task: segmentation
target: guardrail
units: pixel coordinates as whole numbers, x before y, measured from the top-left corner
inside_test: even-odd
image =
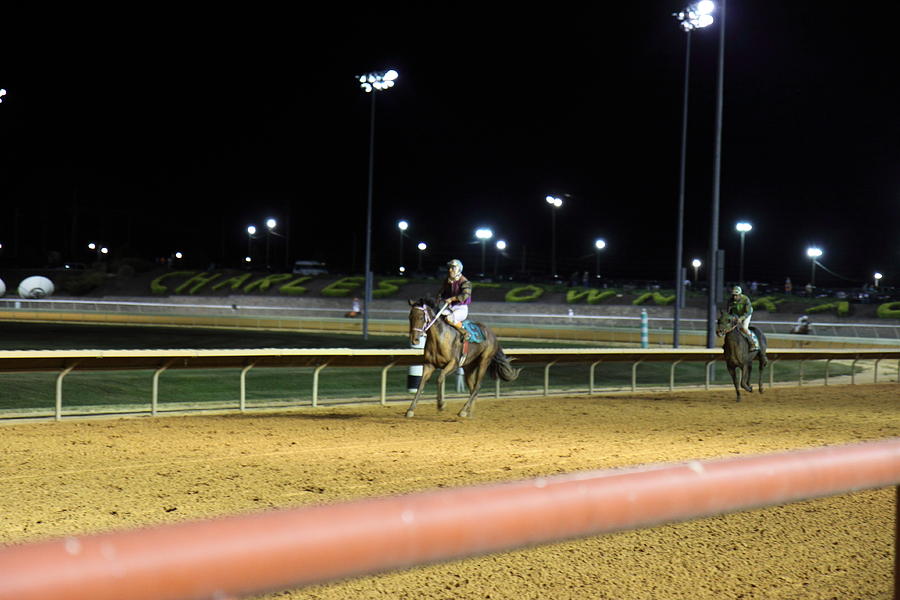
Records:
[[[584,472],[500,484],[486,485],[169,525],[143,530],[69,537],[0,550],[0,599],[31,600],[61,598],[72,600],[183,600],[191,598],[234,598],[553,542],[654,526],[900,484],[900,438],[882,441],[773,454],[617,470]],[[898,560],[895,555],[895,590],[897,586]]]
[[[0,372],[56,372],[54,419],[63,419],[63,386],[65,377],[73,371],[153,370],[149,413],[154,416],[158,414],[158,379],[164,371],[182,369],[240,369],[240,400],[235,410],[246,411],[246,376],[251,369],[265,367],[313,367],[312,392],[312,407],[318,406],[319,379],[324,368],[377,367],[381,369],[380,403],[387,404],[387,374],[392,367],[421,365],[422,350],[417,349],[361,350],[339,349],[245,349],[223,350],[54,350],[0,351]],[[601,349],[566,348],[562,349],[505,349],[506,355],[524,364],[544,364],[544,395],[550,395],[551,370],[554,365],[570,363],[589,365],[589,394],[599,391],[595,386],[595,368],[603,362],[628,362],[632,364],[631,390],[636,392],[638,365],[647,362],[670,363],[669,391],[675,389],[675,368],[683,362],[701,362],[706,364],[706,390],[710,387],[710,366],[723,359],[723,349]],[[799,385],[803,384],[803,362],[810,360],[826,360],[825,384],[828,384],[830,363],[835,360],[851,361],[851,383],[855,383],[855,366],[861,360],[874,360],[874,382],[878,382],[879,363],[883,360],[898,360],[898,380],[900,380],[900,350],[861,349],[845,350],[811,349],[769,349],[769,384],[774,386],[774,372],[778,362],[784,360],[801,361]],[[495,398],[501,395],[500,380],[495,380]]]
[[[349,307],[326,307],[272,306],[252,304],[203,304],[186,302],[81,300],[48,298],[44,299],[20,299],[0,298],[0,310],[77,311],[118,314],[128,313],[149,315],[158,314],[171,314],[175,310],[205,315],[240,317],[287,317],[308,319],[315,318],[343,318]],[[511,313],[484,312],[475,310],[471,313],[473,317],[483,319],[492,324],[523,324],[539,326],[617,327],[638,328],[641,318],[637,316],[557,314],[516,312]],[[887,323],[814,322],[811,328],[815,335],[826,336],[873,338],[881,340],[900,340],[900,325]],[[790,334],[795,322],[754,319],[752,324],[767,333]],[[374,306],[370,311],[371,318],[406,320],[407,311]],[[674,318],[649,316],[650,328],[671,333]],[[680,322],[684,328],[705,332],[707,324],[705,319],[681,318]]]

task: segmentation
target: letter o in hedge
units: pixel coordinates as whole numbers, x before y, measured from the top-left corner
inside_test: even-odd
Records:
[[[900,300],[879,305],[876,312],[878,317],[883,318],[889,318],[900,319]]]
[[[543,288],[533,285],[528,285],[521,287],[512,289],[505,295],[505,300],[511,302],[525,302],[535,300],[541,296],[544,292]]]

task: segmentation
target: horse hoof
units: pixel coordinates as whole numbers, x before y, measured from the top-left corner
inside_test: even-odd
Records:
[[[462,410],[458,413],[459,418],[460,417],[465,418],[469,416],[469,415],[468,411]]]
[[[445,409],[445,405],[443,403],[439,403],[437,406],[437,410],[439,411],[443,411]]]
[[[407,410],[405,416],[408,418],[412,418],[414,415],[414,411],[410,410]]]

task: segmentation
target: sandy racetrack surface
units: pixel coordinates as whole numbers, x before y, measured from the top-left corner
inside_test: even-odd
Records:
[[[600,468],[755,454],[900,436],[900,405],[897,384],[772,389],[736,404],[729,390],[490,400],[479,401],[474,420],[456,419],[457,401],[439,415],[432,400],[420,405],[414,420],[404,419],[405,405],[332,407],[268,413],[8,424],[0,426],[4,450],[0,456],[0,542],[10,544],[68,534],[94,532],[281,507],[288,507]],[[891,598],[894,489],[884,489],[632,532],[597,537],[270,595],[266,598],[584,599],[758,598],[762,599]]]

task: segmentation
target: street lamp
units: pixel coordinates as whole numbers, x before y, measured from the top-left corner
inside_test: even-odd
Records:
[[[694,270],[694,283],[696,284],[698,280],[698,271],[702,264],[701,260],[695,257],[692,261],[692,266]]]
[[[269,218],[266,222],[266,269],[271,271],[270,264],[269,255],[270,243],[270,239],[271,235],[275,233],[274,230],[277,224],[276,220],[273,218]]]
[[[481,241],[482,250],[481,271],[480,275],[484,278],[485,272],[485,244],[487,240],[493,237],[493,233],[491,229],[487,228],[478,228],[475,233],[475,237]]]
[[[400,220],[398,223],[398,228],[400,232],[400,248],[399,263],[401,272],[405,272],[404,264],[403,259],[403,239],[405,232],[409,226],[408,222],[405,220]]]
[[[418,260],[418,272],[421,273],[423,272],[422,265],[422,259],[424,251],[427,249],[427,244],[424,242],[419,242],[417,246],[419,251]]]
[[[675,280],[676,298],[674,314],[673,347],[679,347],[680,323],[680,309],[683,303],[684,288],[683,275],[683,241],[684,217],[687,139],[691,33],[695,29],[701,28],[711,25],[713,21],[711,14],[714,8],[713,3],[708,0],[703,0],[687,7],[674,15],[686,34],[681,142],[676,245],[676,273]]]
[[[371,93],[370,132],[367,207],[365,260],[365,286],[363,298],[363,338],[368,340],[368,318],[373,286],[371,268],[372,222],[372,208],[374,161],[375,119],[375,104],[376,92],[383,91],[391,88],[398,77],[398,72],[392,69],[382,72],[373,72],[357,76],[361,89],[367,93]]]
[[[873,276],[874,282],[874,288],[877,290],[879,286],[879,283],[883,276],[881,272],[875,272]]]
[[[806,250],[807,255],[811,260],[811,282],[810,282],[813,287],[815,286],[815,268],[817,261],[816,259],[822,255],[823,253],[821,249],[815,247],[811,247]]]
[[[600,250],[603,250],[606,246],[605,240],[599,238],[595,240],[594,244],[596,251],[596,265],[595,278],[599,280],[600,278]]]
[[[740,248],[739,271],[739,283],[744,286],[744,272],[743,268],[744,262],[744,251],[745,237],[746,233],[752,230],[752,224],[745,222],[738,222],[736,225],[736,229],[740,234]]]
[[[255,236],[257,232],[257,228],[253,225],[249,225],[246,230],[248,235],[248,244],[247,259],[249,259],[252,255],[252,240]],[[246,263],[252,262],[249,260],[245,260]]]
[[[556,233],[555,218],[556,210],[562,206],[562,199],[554,196],[548,195],[545,199],[547,203],[551,205],[551,266],[552,276],[555,280],[558,277],[556,265]]]
[[[495,253],[494,276],[496,277],[498,274],[499,254],[507,248],[507,244],[505,240],[498,240],[495,245],[496,250]]]

